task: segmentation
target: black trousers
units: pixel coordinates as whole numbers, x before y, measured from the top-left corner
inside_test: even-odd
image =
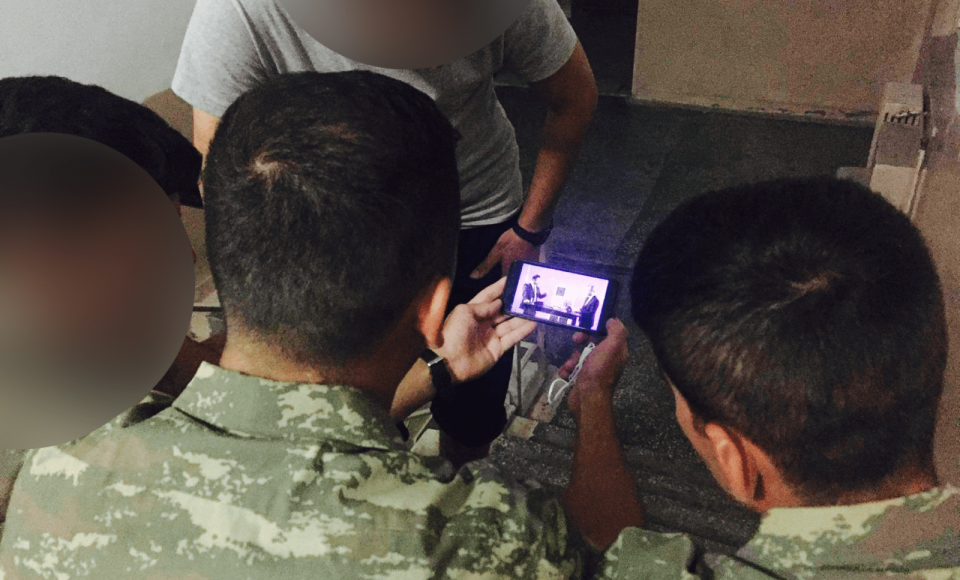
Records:
[[[453,439],[466,446],[476,447],[490,443],[503,431],[507,421],[504,405],[512,369],[514,349],[509,349],[487,374],[475,380],[457,386],[456,397],[453,401],[434,399],[431,408],[433,417],[442,430]],[[476,294],[502,277],[501,265],[497,264],[486,276],[478,280],[471,279],[470,274],[487,256],[503,233],[512,227],[515,218],[504,223],[461,230],[459,240],[456,271],[451,292],[448,313],[457,305],[469,302]]]

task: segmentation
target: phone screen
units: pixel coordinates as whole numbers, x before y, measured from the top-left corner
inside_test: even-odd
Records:
[[[601,335],[605,330],[606,322],[614,310],[618,291],[618,283],[614,280],[531,262],[516,262],[512,264],[504,294],[503,312],[511,315]]]

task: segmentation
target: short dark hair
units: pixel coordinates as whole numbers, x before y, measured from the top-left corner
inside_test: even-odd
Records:
[[[227,109],[212,140],[203,179],[205,189],[207,246],[213,276],[229,325],[234,322],[281,347],[286,355],[301,362],[349,361],[372,353],[422,290],[436,277],[452,275],[459,229],[459,180],[455,154],[456,132],[427,95],[404,83],[366,70],[337,73],[304,72],[278,75],[245,93]]]
[[[157,114],[145,106],[117,95],[99,86],[82,84],[59,76],[25,76],[0,79],[0,138],[27,133],[49,132],[83,137],[110,147],[129,158],[147,172],[170,197],[192,207],[202,207],[198,184],[203,157],[184,136],[170,126]]]
[[[656,227],[642,248],[632,278],[633,316],[650,339],[657,359],[700,423],[713,422],[733,428],[769,454],[788,484],[811,505],[833,505],[844,493],[869,491],[885,479],[915,472],[932,473],[934,428],[946,361],[945,315],[938,275],[921,235],[908,218],[880,196],[855,183],[828,178],[783,180],[731,188],[697,197],[681,205]]]

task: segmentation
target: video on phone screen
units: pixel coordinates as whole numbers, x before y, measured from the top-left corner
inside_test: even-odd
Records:
[[[602,311],[608,284],[607,280],[569,272],[559,271],[536,265],[524,264],[519,275],[518,284],[510,311],[515,314],[560,324],[564,324],[587,331],[597,331],[600,322],[599,318]]]

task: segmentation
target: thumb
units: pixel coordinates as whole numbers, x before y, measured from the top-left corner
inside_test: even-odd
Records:
[[[565,379],[569,378],[576,366],[579,360],[581,352],[575,350],[568,359],[558,370],[558,376]]]
[[[497,299],[491,302],[490,302],[473,305],[475,317],[479,320],[485,321],[496,317],[500,312],[502,300]]]
[[[606,323],[607,336],[615,338],[615,340],[620,340],[625,341],[629,333],[623,323],[619,319],[611,318]]]

